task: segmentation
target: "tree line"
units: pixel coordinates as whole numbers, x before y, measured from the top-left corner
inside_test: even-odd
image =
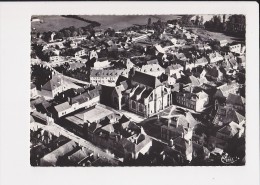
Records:
[[[244,36],[245,34],[245,16],[243,15],[232,15],[227,18],[227,16],[225,15],[219,16],[221,15],[214,15],[212,19],[204,23],[205,29],[209,30],[210,31],[222,32],[228,34],[236,36]]]

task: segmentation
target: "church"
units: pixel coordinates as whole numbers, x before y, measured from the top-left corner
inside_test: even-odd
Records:
[[[102,86],[101,103],[103,103],[119,110],[124,109],[135,113],[145,117],[150,117],[164,109],[172,104],[171,89],[167,87],[163,84],[154,76],[144,73],[137,71],[135,71],[133,75],[130,79],[120,76],[118,79],[115,87]]]

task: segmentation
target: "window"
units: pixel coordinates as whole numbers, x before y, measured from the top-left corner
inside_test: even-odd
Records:
[[[143,112],[144,111],[143,106],[141,103],[139,106],[139,112]]]
[[[133,100],[132,102],[132,108],[135,109],[136,109],[136,104]]]

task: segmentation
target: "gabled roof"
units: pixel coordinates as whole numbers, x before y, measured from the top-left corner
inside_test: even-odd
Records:
[[[145,85],[150,87],[155,88],[161,85],[162,85],[160,81],[154,76],[144,73],[137,71],[136,71],[132,79],[135,82]]]
[[[225,125],[231,123],[232,121],[238,124],[239,124],[246,119],[245,118],[245,117],[240,114],[237,112],[232,108],[223,107],[219,107],[219,108],[216,115],[214,120],[215,124],[219,124],[217,123],[222,122],[224,126]]]
[[[61,77],[59,75],[56,75],[52,76],[52,80],[51,78],[47,83],[42,86],[42,89],[49,91],[51,91],[55,89],[60,86],[61,86]]]

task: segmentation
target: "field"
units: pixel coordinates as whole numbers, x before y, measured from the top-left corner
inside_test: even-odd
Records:
[[[228,40],[226,41],[231,42],[235,41],[244,43],[245,41],[245,39],[243,38],[229,36],[224,34],[225,33],[213,32],[197,28],[193,28],[195,29],[192,29],[194,33],[203,38],[210,38],[220,40]]]
[[[180,16],[174,15],[155,15],[157,16],[151,15],[132,15],[124,16],[118,15],[120,16],[112,15],[103,16],[97,15],[80,15],[80,18],[81,17],[88,20],[100,22],[101,24],[100,28],[105,29],[109,27],[110,27],[116,30],[122,29],[133,25],[134,24],[146,24],[148,20],[149,16],[151,19],[153,23],[159,19],[161,19],[161,21],[165,21],[179,17]],[[62,16],[55,15],[53,16],[36,16],[43,20],[43,23],[37,22],[33,22],[31,23],[32,27],[41,32],[50,31],[57,31],[63,28],[73,26],[77,28],[78,27],[87,26],[88,24],[86,22],[71,18],[62,17]]]
[[[31,24],[32,28],[36,28],[37,31],[41,32],[54,31],[58,31],[63,28],[73,26],[77,28],[77,27],[81,27],[89,25],[86,22],[75,19],[62,17],[62,16],[55,15],[53,16],[36,16],[39,17],[42,21],[43,19],[43,23],[37,22],[31,22]]]

